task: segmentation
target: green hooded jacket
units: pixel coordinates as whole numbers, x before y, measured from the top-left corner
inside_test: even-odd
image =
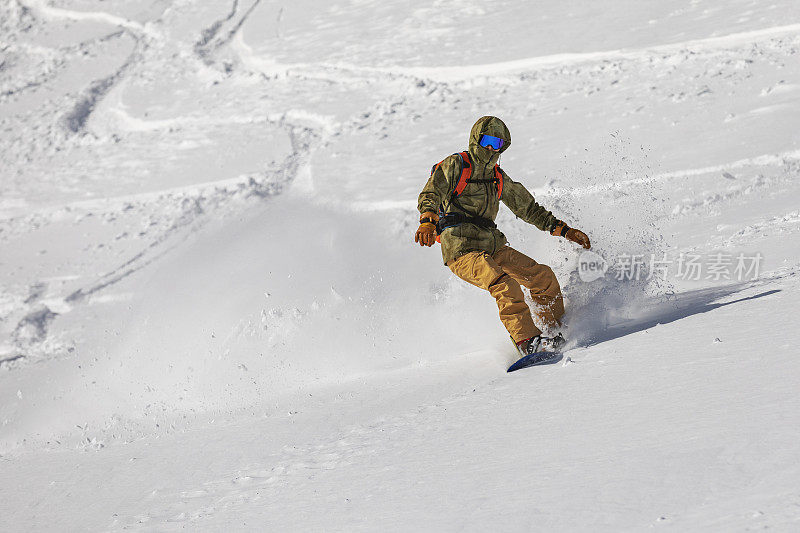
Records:
[[[461,173],[461,159],[456,153],[446,158],[429,179],[418,198],[418,209],[420,213],[437,212],[442,205],[444,212],[465,212],[470,216],[478,216],[494,220],[498,212],[500,200],[518,217],[544,231],[551,231],[560,221],[549,211],[537,203],[531,193],[521,184],[512,180],[502,169],[503,181],[502,196],[498,199],[496,186],[491,183],[468,183],[457,201],[463,210],[450,202]],[[494,177],[494,168],[500,156],[511,144],[510,132],[501,119],[491,116],[483,116],[472,127],[469,140],[469,155],[472,168],[471,179],[490,179]],[[482,251],[493,254],[508,243],[504,235],[499,229],[484,228],[470,223],[445,229],[441,235],[442,254],[445,264],[469,252]],[[479,145],[479,138],[485,134],[501,138],[505,141],[500,150],[495,152]]]

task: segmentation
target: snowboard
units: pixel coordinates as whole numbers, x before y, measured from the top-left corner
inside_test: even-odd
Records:
[[[535,353],[524,356],[518,360],[508,368],[507,372],[511,372],[532,366],[558,363],[562,358],[564,353],[558,352],[537,352]]]

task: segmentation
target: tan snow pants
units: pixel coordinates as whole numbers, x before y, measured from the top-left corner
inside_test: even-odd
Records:
[[[493,255],[485,252],[471,252],[461,256],[450,262],[448,266],[455,275],[472,284],[488,291],[496,300],[501,321],[516,343],[543,333],[534,323],[530,309],[525,301],[522,286],[530,290],[530,294],[533,301],[535,314],[545,328],[557,326],[564,313],[564,305],[559,284],[551,268],[537,263],[532,259],[508,246],[504,246]]]

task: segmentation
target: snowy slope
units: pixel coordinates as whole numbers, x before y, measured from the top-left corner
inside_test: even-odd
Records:
[[[800,201],[800,8],[792,1],[551,2],[436,2],[410,7],[404,2],[298,2],[284,6],[253,0],[213,3],[182,1],[9,0],[0,4],[0,482],[2,529],[288,530],[639,530],[652,527],[692,530],[796,529],[800,518],[798,362],[791,333],[797,328]],[[417,196],[432,163],[465,146],[471,123],[484,113],[503,117],[515,139],[501,165],[559,216],[587,232],[602,257],[762,254],[759,279],[682,279],[673,268],[664,281],[580,280],[575,247],[524,224],[503,208],[498,220],[513,246],[554,268],[566,292],[571,349],[562,364],[505,375],[514,354],[488,295],[450,276],[437,251],[413,246]]]

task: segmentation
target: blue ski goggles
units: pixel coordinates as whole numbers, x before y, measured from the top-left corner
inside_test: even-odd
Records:
[[[504,143],[504,140],[500,138],[488,135],[482,135],[479,140],[479,145],[486,148],[490,147],[496,150],[500,150]]]

